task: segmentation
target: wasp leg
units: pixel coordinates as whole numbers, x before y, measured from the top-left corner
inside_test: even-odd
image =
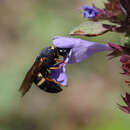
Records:
[[[45,80],[45,79],[40,72],[39,72],[37,76],[37,80],[36,85],[37,86],[39,87]]]
[[[43,77],[41,73],[39,71],[38,76],[39,77]]]
[[[65,86],[56,81],[52,79],[46,78],[44,79],[50,82],[53,82],[57,84],[62,87],[63,87]]]
[[[45,80],[45,78],[41,78],[41,79],[36,85],[39,87]]]
[[[62,64],[57,67],[51,67],[48,69],[53,70],[57,70],[64,66],[64,65],[68,63],[64,62]]]
[[[47,59],[44,57],[43,57],[39,60],[42,62],[43,62]]]
[[[55,58],[54,61],[59,62],[63,62],[64,60],[63,59]]]

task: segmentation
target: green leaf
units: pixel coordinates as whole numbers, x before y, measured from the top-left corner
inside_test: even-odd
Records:
[[[91,36],[89,37],[94,36],[98,36],[103,34],[109,31],[113,31],[112,30],[115,26],[116,28],[115,24],[106,24],[106,21],[98,21],[96,22],[92,21],[88,21],[80,25],[70,32],[70,35],[77,36]]]

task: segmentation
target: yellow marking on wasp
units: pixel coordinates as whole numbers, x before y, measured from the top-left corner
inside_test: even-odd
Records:
[[[40,86],[45,80],[43,77],[37,84],[37,86]]]
[[[44,57],[43,57],[39,60],[42,62],[43,62],[47,59]]]
[[[38,77],[42,77],[42,74],[40,73],[38,73]]]
[[[40,61],[43,62],[43,59],[41,57]]]
[[[54,50],[56,48],[53,46],[51,46],[51,49]]]
[[[68,63],[64,62],[63,63],[56,67],[51,67],[48,69],[53,70],[57,70],[64,66],[64,65]]]
[[[63,59],[55,58],[54,60],[57,62],[63,62]]]

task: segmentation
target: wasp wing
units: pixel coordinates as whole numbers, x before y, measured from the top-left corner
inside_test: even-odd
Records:
[[[40,71],[42,67],[45,60],[45,58],[41,58],[43,59],[38,62],[34,62],[34,63],[25,76],[25,77],[22,83],[20,88],[19,89],[20,92],[23,97],[26,93],[26,91],[27,93],[30,88],[31,88],[32,84],[33,83],[36,76]]]

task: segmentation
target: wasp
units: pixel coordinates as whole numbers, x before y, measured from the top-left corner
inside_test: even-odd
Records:
[[[64,62],[68,55],[70,51],[70,48],[58,48],[54,46],[49,46],[51,47],[44,48],[36,58],[35,62],[33,64],[29,70],[26,74],[24,79],[19,89],[23,97],[27,92],[28,92],[34,82],[36,86],[45,91],[51,93],[57,93],[62,91],[61,84],[53,80],[51,76],[51,70],[61,69],[60,68],[66,63]],[[57,68],[56,64],[58,64],[61,63]]]

